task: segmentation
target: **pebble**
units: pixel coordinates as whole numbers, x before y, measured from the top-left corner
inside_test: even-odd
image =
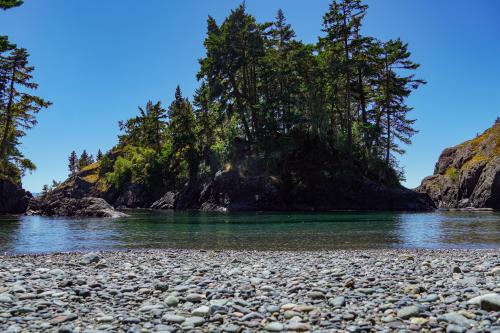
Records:
[[[225,324],[227,325],[222,325],[221,329],[223,332],[234,333],[239,331],[240,330],[240,326],[233,324]]]
[[[99,262],[100,258],[99,257],[96,253],[92,252],[86,254],[82,257],[81,262],[83,264],[88,264],[95,263]]]
[[[197,294],[189,294],[186,296],[186,300],[189,302],[195,303],[199,302],[203,299],[203,295]]]
[[[454,312],[450,312],[452,313],[448,313],[443,316],[446,321],[450,323],[458,325],[462,327],[466,327],[467,328],[475,324],[475,321],[468,319],[462,315],[461,314]]]
[[[284,330],[284,325],[281,323],[277,322],[273,322],[268,324],[263,328],[267,331],[274,332],[279,332]]]
[[[465,329],[463,327],[453,324],[449,324],[446,329],[446,333],[461,333],[465,332]]]
[[[185,317],[178,315],[171,314],[167,314],[162,317],[162,320],[168,323],[181,323],[185,321],[186,319]]]
[[[500,254],[498,250],[365,250],[361,251],[345,250],[318,252],[215,251],[179,250],[174,249],[94,253],[84,264],[85,254],[69,253],[28,256],[7,256],[0,258],[0,332],[59,332],[86,333],[109,332],[230,332],[247,333],[256,331],[281,332],[414,332],[495,332],[499,330],[498,317],[500,292],[498,271]],[[461,272],[450,273],[454,262]]]
[[[408,306],[404,307],[398,311],[397,316],[403,319],[408,319],[419,314],[421,312],[421,308],[417,306],[413,305],[412,306]]]
[[[179,303],[179,299],[175,296],[171,295],[167,297],[166,296],[165,302],[168,306],[173,307],[177,306]]]
[[[203,317],[208,316],[209,312],[210,312],[210,308],[208,306],[204,305],[193,310],[191,313],[194,316]]]

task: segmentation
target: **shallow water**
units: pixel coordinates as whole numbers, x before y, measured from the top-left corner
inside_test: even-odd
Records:
[[[216,213],[153,211],[132,211],[130,217],[117,219],[77,219],[30,216],[0,216],[0,252],[5,253],[18,253],[145,248],[180,248],[270,250],[310,250],[364,248],[500,248],[500,212],[444,212],[422,213],[355,213],[351,212],[333,213]]]

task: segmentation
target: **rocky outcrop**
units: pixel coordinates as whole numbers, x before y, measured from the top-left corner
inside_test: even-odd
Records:
[[[302,177],[294,175],[285,185],[281,177],[265,174],[252,173],[236,166],[226,170],[221,170],[213,176],[201,176],[179,188],[173,189],[163,194],[155,193],[141,185],[130,183],[122,184],[119,188],[111,187],[100,177],[99,164],[97,163],[85,168],[77,174],[71,177],[47,195],[44,201],[51,202],[58,202],[57,209],[51,209],[49,205],[45,205],[50,209],[41,209],[43,214],[67,214],[66,206],[74,207],[74,202],[66,202],[64,198],[81,199],[88,197],[101,197],[115,207],[188,210],[213,211],[299,211],[372,210],[403,211],[427,211],[435,209],[435,205],[427,194],[414,192],[397,184],[389,185],[375,182],[361,175],[355,175],[348,179],[341,177],[334,179],[320,169],[313,175],[309,172],[303,172]]]
[[[454,147],[445,149],[441,154],[436,164],[434,175],[425,178],[416,190],[422,193],[427,193],[439,208],[485,208],[500,209],[500,122],[497,121],[493,127],[487,130],[482,135]]]
[[[30,192],[26,191],[19,186],[7,180],[0,180],[0,214],[20,214],[25,212],[28,206],[28,204],[32,196]]]
[[[178,193],[169,192],[151,206],[151,208],[162,209],[196,210],[207,211],[322,211],[349,210],[428,211],[435,209],[434,204],[428,195],[409,190],[401,186],[387,186],[378,184],[367,179],[362,179],[348,189],[340,184],[324,182],[313,187],[298,184],[286,190],[281,182],[276,177],[260,175],[260,176],[245,174],[236,170],[229,171],[219,171],[213,179],[201,179],[188,185]]]
[[[229,171],[219,171],[212,180],[208,180],[204,179],[187,185],[185,189],[179,193],[175,207],[182,210],[193,209],[204,211],[273,211],[286,210],[286,206],[281,195],[279,187],[279,182],[269,176],[261,176],[245,175],[236,170]]]
[[[114,218],[127,216],[127,215],[116,210],[103,199],[94,197],[70,198],[59,195],[43,195],[34,198],[30,201],[27,213],[29,215],[60,216],[75,217],[103,217]]]

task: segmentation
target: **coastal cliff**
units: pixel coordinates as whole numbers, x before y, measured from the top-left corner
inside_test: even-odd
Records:
[[[428,194],[438,208],[485,208],[500,209],[500,123],[498,119],[493,126],[477,137],[453,147],[444,149],[436,163],[434,175],[425,178],[417,189],[418,192]]]
[[[17,185],[10,181],[6,180],[0,180],[0,214],[17,214],[24,213],[32,196],[30,192],[24,190],[21,186]]]

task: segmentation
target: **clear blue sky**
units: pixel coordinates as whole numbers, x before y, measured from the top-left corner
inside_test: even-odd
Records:
[[[0,13],[0,34],[9,36],[12,41],[29,50],[32,64],[36,67],[35,77],[40,86],[38,94],[54,102],[52,107],[40,114],[38,126],[23,140],[23,152],[37,164],[38,170],[24,178],[24,187],[37,193],[45,183],[64,179],[67,174],[67,155],[74,149],[80,152],[85,148],[94,155],[99,147],[104,151],[115,145],[118,132],[117,122],[135,115],[138,105],[144,105],[148,100],[170,102],[178,83],[189,97],[197,86],[195,75],[198,69],[197,59],[202,57],[207,15],[213,15],[219,23],[241,1],[93,0],[26,0],[24,6]],[[415,61],[422,64],[419,76],[430,82],[411,97],[410,103],[415,109],[413,116],[418,119],[416,126],[421,132],[414,137],[414,143],[400,160],[406,171],[408,187],[417,186],[423,177],[432,173],[436,159],[443,148],[462,142],[489,127],[500,113],[500,0],[371,0],[364,31],[381,39],[400,37],[409,43]],[[307,42],[315,42],[321,28],[321,19],[328,6],[329,1],[246,0],[247,8],[260,21],[271,20],[279,7],[283,9],[299,38]]]

